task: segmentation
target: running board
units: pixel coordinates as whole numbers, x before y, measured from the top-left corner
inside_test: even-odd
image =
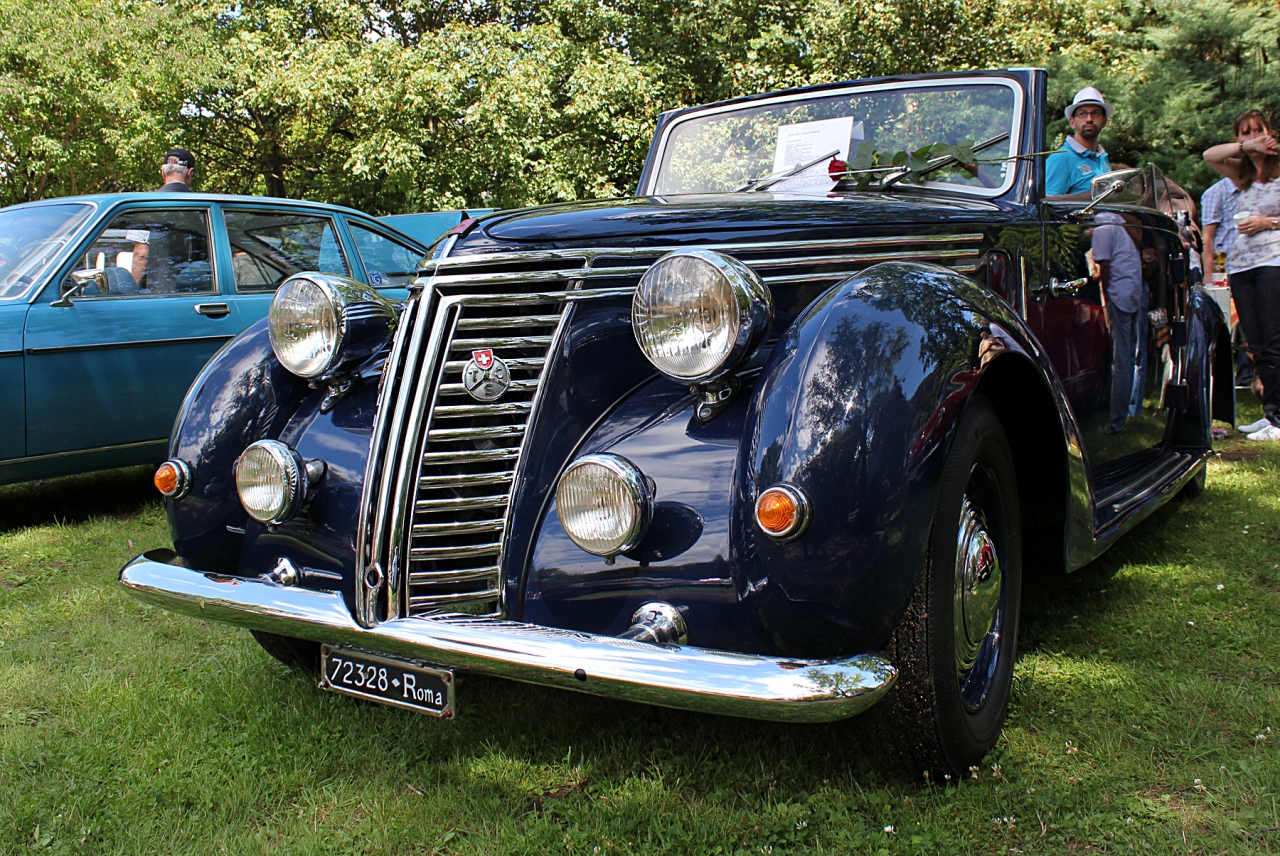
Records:
[[[1127,480],[1112,487],[1110,491],[1097,499],[1097,509],[1107,509],[1111,515],[1123,515],[1153,495],[1160,492],[1170,483],[1175,481],[1191,467],[1195,460],[1192,455],[1185,453],[1173,453],[1160,459],[1153,465],[1143,469]]]

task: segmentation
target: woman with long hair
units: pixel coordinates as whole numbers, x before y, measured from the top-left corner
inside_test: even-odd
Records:
[[[1263,388],[1264,419],[1242,428],[1250,440],[1280,440],[1280,150],[1260,110],[1248,110],[1236,117],[1235,124],[1236,141],[1215,146],[1204,152],[1204,158],[1215,170],[1233,181],[1242,191],[1236,203],[1235,226],[1237,235],[1229,251],[1227,269],[1229,283],[1242,327],[1255,361],[1256,372]]]

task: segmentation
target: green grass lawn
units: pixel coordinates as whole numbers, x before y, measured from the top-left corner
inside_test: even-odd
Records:
[[[0,490],[0,853],[238,854],[625,853],[1280,853],[1280,444],[1261,448],[1233,438],[1210,467],[1207,493],[1196,501],[1171,503],[1067,583],[1035,591],[1027,600],[1012,705],[1003,740],[974,777],[953,783],[901,783],[879,773],[857,720],[830,726],[786,726],[667,711],[472,676],[459,682],[459,720],[443,722],[318,691],[313,678],[280,667],[242,631],[172,615],[137,603],[115,585],[119,567],[139,551],[168,544],[164,517],[149,488],[149,472],[133,470]]]

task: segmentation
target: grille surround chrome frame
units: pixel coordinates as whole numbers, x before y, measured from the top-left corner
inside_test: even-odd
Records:
[[[600,247],[565,250],[542,250],[439,257],[424,264],[403,312],[381,378],[362,493],[356,542],[355,618],[363,628],[410,615],[409,603],[412,518],[424,460],[446,461],[451,452],[433,453],[427,443],[448,358],[463,307],[560,304],[558,323],[547,344],[543,373],[563,342],[570,305],[579,301],[634,296],[635,285],[592,287],[599,280],[637,279],[661,256],[685,247]],[[807,241],[741,242],[698,245],[703,249],[727,253],[780,253],[774,257],[742,260],[749,268],[767,270],[780,267],[859,266],[853,270],[760,277],[769,286],[841,281],[860,272],[865,266],[886,261],[925,261],[944,264],[962,274],[976,271],[985,235],[979,232],[911,237],[898,236]],[[511,502],[520,478],[528,431],[539,411],[542,389],[541,377],[534,381],[512,381],[534,391],[518,447],[495,450],[511,462],[512,480],[500,521],[500,542],[496,566],[496,615],[506,616],[504,573],[507,556]],[[562,284],[561,290],[493,293],[508,285],[532,286]],[[535,270],[491,270],[502,265],[542,265],[563,261],[563,267]],[[595,266],[603,259],[649,259],[642,265]],[[450,416],[465,416],[468,405],[447,405]],[[473,525],[463,520],[454,531],[461,532]],[[466,271],[483,265],[490,271]],[[807,257],[804,252],[827,251]],[[476,290],[448,294],[468,287]]]

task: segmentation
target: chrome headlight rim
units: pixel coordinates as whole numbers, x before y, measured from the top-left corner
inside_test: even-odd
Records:
[[[291,373],[312,381],[324,381],[339,373],[352,362],[358,362],[370,356],[389,339],[401,306],[365,283],[343,276],[313,272],[303,272],[288,277],[277,288],[268,311],[268,338],[277,360]],[[305,284],[318,290],[324,298],[327,310],[333,313],[335,334],[326,358],[314,368],[303,369],[288,359],[284,343],[278,341],[278,331],[284,325],[276,320],[279,305],[290,294],[291,286]]]
[[[249,445],[236,460],[233,470],[238,499],[248,515],[263,524],[278,525],[288,521],[295,515],[305,500],[309,482],[306,467],[300,455],[288,445],[278,440],[259,440]],[[279,501],[268,513],[254,509],[245,501],[240,479],[243,462],[250,452],[259,450],[266,453],[276,466],[280,468],[284,484],[284,492]]]
[[[773,320],[774,309],[771,291],[751,268],[742,262],[721,252],[703,249],[679,249],[666,254],[653,263],[641,278],[632,299],[632,324],[633,334],[646,358],[665,376],[680,383],[705,384],[721,379],[739,365],[758,345]],[[648,290],[660,267],[678,258],[695,258],[712,266],[719,275],[723,276],[729,286],[737,316],[735,329],[731,331],[732,342],[724,357],[712,368],[696,374],[675,372],[662,364],[662,358],[656,355],[641,333],[637,319],[649,315],[645,305],[649,297]]]
[[[340,357],[345,336],[346,326],[343,309],[344,302],[334,287],[323,277],[308,273],[291,275],[280,284],[273,296],[268,312],[268,337],[274,354],[284,367],[297,376],[310,379],[321,377],[332,369]],[[282,300],[291,296],[293,288],[303,283],[320,291],[327,302],[327,310],[334,315],[335,338],[328,348],[328,355],[318,368],[302,369],[288,357],[285,345],[278,340],[277,332],[280,326],[276,319]]]
[[[654,484],[630,461],[622,456],[610,453],[588,454],[576,459],[564,470],[556,485],[556,504],[557,516],[566,535],[580,548],[590,554],[610,558],[634,549],[641,543],[653,518]],[[604,550],[594,549],[579,541],[564,516],[561,490],[575,471],[589,465],[602,467],[618,479],[632,503],[633,515],[632,524],[617,543]]]

